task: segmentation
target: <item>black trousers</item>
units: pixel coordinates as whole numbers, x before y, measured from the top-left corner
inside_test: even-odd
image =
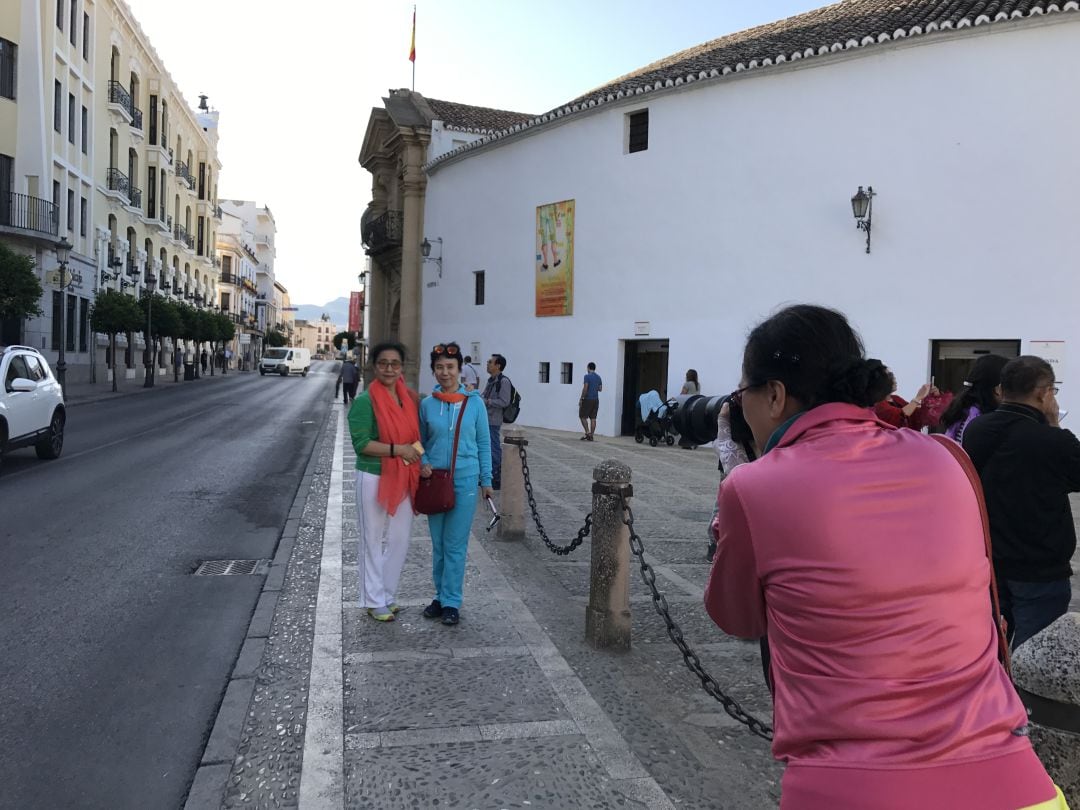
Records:
[[[346,383],[342,382],[344,403],[347,404],[356,396],[358,386],[358,382]]]

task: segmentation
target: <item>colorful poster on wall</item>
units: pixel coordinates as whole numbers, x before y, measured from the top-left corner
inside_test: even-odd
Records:
[[[573,280],[575,200],[567,200],[538,206],[536,210],[536,249],[535,256],[536,298],[535,313],[537,317],[573,315]]]

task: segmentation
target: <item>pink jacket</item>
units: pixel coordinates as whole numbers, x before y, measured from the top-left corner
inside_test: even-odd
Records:
[[[725,632],[740,637],[769,636],[774,686],[774,756],[786,762],[782,807],[836,810],[843,807],[908,808],[1017,808],[1054,798],[1054,788],[1025,737],[1012,733],[1026,724],[1025,710],[998,661],[989,595],[989,570],[976,496],[965,474],[949,452],[928,436],[881,423],[869,409],[834,402],[808,411],[793,424],[776,447],[758,461],[738,467],[724,482],[719,495],[719,543],[705,596],[706,611]]]

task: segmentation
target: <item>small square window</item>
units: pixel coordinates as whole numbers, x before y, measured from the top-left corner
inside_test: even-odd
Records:
[[[561,365],[561,384],[572,384],[573,380],[573,362],[563,362]]]
[[[649,120],[649,114],[648,109],[630,113],[626,116],[627,152],[632,153],[648,150]]]
[[[474,303],[477,307],[485,304],[485,271],[474,271]]]
[[[538,381],[542,384],[547,384],[550,380],[550,362],[539,362],[539,370]]]

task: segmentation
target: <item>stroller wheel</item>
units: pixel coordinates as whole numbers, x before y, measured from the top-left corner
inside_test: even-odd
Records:
[[[673,446],[675,443],[675,437],[671,435],[666,435],[665,440],[667,446]]]
[[[637,444],[643,443],[645,438],[643,433],[639,432],[635,432],[634,438]]]
[[[658,445],[658,441],[656,437],[650,437],[649,439],[649,443],[651,447],[655,447]]]

